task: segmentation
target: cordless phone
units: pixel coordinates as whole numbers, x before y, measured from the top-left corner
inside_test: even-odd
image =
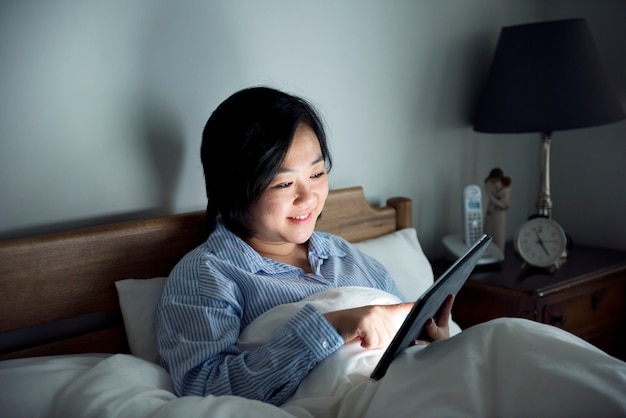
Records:
[[[464,188],[463,196],[464,220],[464,241],[467,246],[470,246],[480,239],[483,233],[483,221],[482,198],[480,186],[475,185],[469,185]]]

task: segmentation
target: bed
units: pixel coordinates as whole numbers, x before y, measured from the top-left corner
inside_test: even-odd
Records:
[[[386,376],[378,382],[368,378],[383,350],[364,350],[354,345],[346,345],[315,368],[288,402],[279,407],[233,396],[175,397],[167,372],[158,365],[152,327],[154,309],[167,275],[177,261],[202,241],[204,216],[203,211],[120,223],[0,242],[0,416],[122,417],[199,416],[311,417],[326,416],[405,416],[419,410],[426,416],[518,416],[534,411],[543,415],[566,415],[568,411],[583,411],[583,405],[602,403],[595,416],[626,415],[626,365],[565,331],[523,320],[498,320],[462,331],[452,322],[452,338],[426,346],[411,347],[395,359]],[[361,186],[331,191],[317,229],[340,235],[386,266],[407,300],[415,300],[433,281],[433,274],[412,223],[412,201],[405,197],[390,197],[383,206],[370,205]],[[395,303],[394,296],[370,289],[350,288],[324,292],[297,303],[277,307],[253,322],[240,336],[241,349],[254,348],[307,302],[323,310],[337,309],[371,303]],[[507,354],[521,350],[528,354],[524,360],[510,359]],[[549,353],[566,353],[556,365]],[[511,385],[504,385],[513,373],[521,376]],[[595,366],[581,369],[578,365],[591,363]],[[570,399],[566,408],[563,399]]]

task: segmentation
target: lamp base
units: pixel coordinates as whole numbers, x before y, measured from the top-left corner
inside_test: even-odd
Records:
[[[542,154],[541,177],[541,188],[537,203],[537,209],[538,215],[551,218],[552,206],[553,206],[551,198],[550,185],[550,158],[551,136],[551,132],[546,132],[542,134]]]

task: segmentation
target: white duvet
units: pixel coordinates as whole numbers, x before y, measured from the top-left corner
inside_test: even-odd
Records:
[[[169,376],[160,366],[130,355],[65,356],[0,362],[0,416],[109,417],[388,417],[421,416],[431,417],[626,416],[626,363],[609,356],[580,339],[557,328],[519,319],[499,319],[466,330],[445,341],[407,349],[395,359],[387,373],[379,382],[368,377],[383,351],[366,351],[356,344],[346,345],[315,368],[303,382],[297,392],[281,408],[233,396],[175,397]],[[280,306],[259,317],[242,333],[239,343],[242,348],[264,343],[262,339],[308,301],[323,310],[373,303],[395,303],[395,297],[376,290],[348,288],[322,293],[299,303]]]

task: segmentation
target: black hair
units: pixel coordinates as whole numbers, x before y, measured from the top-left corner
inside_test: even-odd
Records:
[[[306,124],[313,130],[318,139],[327,170],[330,171],[332,163],[325,132],[321,118],[312,105],[304,99],[267,87],[253,87],[236,92],[219,105],[208,119],[202,135],[201,156],[204,172],[207,197],[207,234],[213,233],[217,217],[221,216],[226,227],[243,238],[250,236],[250,206],[259,199],[279,170],[291,145],[296,128],[301,124]]]

